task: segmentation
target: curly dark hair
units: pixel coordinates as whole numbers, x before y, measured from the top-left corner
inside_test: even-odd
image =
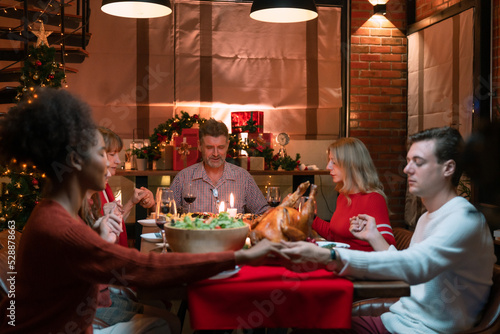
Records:
[[[24,102],[12,107],[6,116],[0,119],[0,163],[5,164],[16,158],[18,162],[31,162],[40,170],[46,173],[49,178],[53,180],[61,181],[63,173],[71,170],[66,161],[69,153],[74,151],[84,158],[90,145],[94,145],[96,140],[96,127],[91,117],[91,111],[88,105],[65,90],[49,88],[44,88],[37,91],[38,97],[32,103]]]
[[[451,180],[454,187],[458,186],[463,170],[463,162],[461,158],[465,143],[459,131],[450,127],[442,127],[440,128],[431,128],[412,135],[409,138],[409,145],[410,145],[416,142],[428,140],[436,140],[435,151],[434,153],[437,158],[437,163],[442,163],[449,160],[454,160],[456,165],[454,173]]]
[[[199,138],[200,142],[202,141],[204,136],[210,136],[214,137],[225,136],[227,140],[228,138],[229,140],[229,132],[227,127],[222,121],[218,121],[212,118],[210,118],[201,125],[199,131]]]

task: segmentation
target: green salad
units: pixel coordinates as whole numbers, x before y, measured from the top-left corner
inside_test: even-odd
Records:
[[[197,217],[192,217],[191,215],[187,215],[182,218],[172,221],[171,226],[173,227],[187,229],[200,229],[204,230],[217,229],[222,229],[242,227],[246,225],[242,219],[237,219],[230,217],[228,213],[223,212],[213,217],[206,219],[205,220]]]

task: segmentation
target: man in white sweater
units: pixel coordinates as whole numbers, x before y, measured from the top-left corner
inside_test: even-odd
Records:
[[[375,219],[366,215],[360,215],[351,219],[351,231],[355,236],[368,241],[377,252],[364,252],[341,249],[328,250],[307,242],[286,243],[289,248],[283,250],[295,263],[316,262],[342,275],[363,279],[389,279],[404,280],[411,285],[410,297],[403,297],[380,317],[353,317],[352,332],[359,333],[453,333],[471,328],[478,319],[487,300],[492,282],[492,274],[495,261],[492,236],[483,216],[465,199],[455,193],[462,171],[459,155],[463,144],[463,139],[457,130],[447,127],[426,130],[410,137],[411,146],[407,155],[407,164],[404,170],[408,177],[409,192],[420,197],[427,211],[419,219],[408,250],[399,251],[387,244],[376,228]]]

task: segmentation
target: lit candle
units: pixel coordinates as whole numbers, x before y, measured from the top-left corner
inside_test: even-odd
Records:
[[[219,206],[219,213],[221,213],[225,211],[225,205],[224,201],[221,201],[220,205]]]
[[[235,208],[234,207],[234,196],[232,192],[230,195],[230,207],[232,208],[228,208],[227,212],[228,212],[230,217],[235,217],[237,213],[237,209]]]

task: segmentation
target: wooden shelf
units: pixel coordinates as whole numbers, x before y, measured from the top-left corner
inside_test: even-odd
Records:
[[[295,176],[304,176],[325,175],[329,175],[329,170],[322,170],[290,171],[261,170],[251,170],[248,172],[252,175],[280,175],[287,176],[285,175]],[[170,176],[174,176],[180,171],[168,170],[147,170],[143,171],[133,170],[118,170],[117,168],[116,175],[119,176],[161,176],[166,175]]]

